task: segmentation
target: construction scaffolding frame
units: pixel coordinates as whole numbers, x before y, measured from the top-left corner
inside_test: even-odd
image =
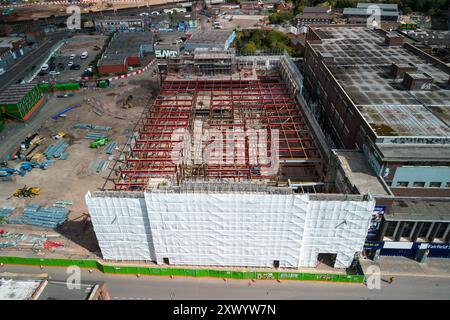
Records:
[[[320,184],[320,157],[311,134],[286,84],[282,83],[274,73],[260,75],[257,80],[206,80],[198,78],[194,80],[166,80],[162,82],[159,94],[142,118],[137,133],[130,141],[129,148],[125,148],[114,172],[113,182],[115,190],[146,190],[150,179],[167,179],[177,185],[187,181],[219,181],[228,182],[251,181],[263,181],[275,186],[283,186],[296,185],[303,190],[303,186],[311,186],[315,192]],[[173,159],[175,146],[184,141],[175,133],[179,130],[184,130],[193,136],[209,131],[207,138],[202,140],[200,151],[202,155],[211,144],[213,136],[219,137],[226,143],[230,142],[233,146],[233,150],[219,150],[217,161],[204,161],[200,163],[175,163]],[[254,147],[255,141],[246,136],[242,137],[234,133],[263,129],[267,131],[267,155],[271,157],[271,132],[278,130],[279,160],[279,171],[269,174],[263,174],[264,164],[255,166],[250,160],[249,150]],[[232,135],[228,134],[230,130],[234,130]]]

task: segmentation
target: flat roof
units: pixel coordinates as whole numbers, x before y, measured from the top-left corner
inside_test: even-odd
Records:
[[[19,279],[4,277],[0,277],[0,300],[30,300],[34,293],[41,283],[42,279]]]
[[[398,4],[382,3],[374,3],[358,2],[357,7],[358,8],[367,8],[371,6],[377,6],[385,10],[398,10]]]
[[[345,175],[349,180],[351,184],[357,188],[360,194],[367,194],[369,193],[375,196],[380,195],[390,195],[381,181],[373,171],[368,162],[366,157],[363,153],[356,150],[334,150],[339,160],[341,167],[344,171]]]
[[[367,11],[372,9],[369,8],[344,8],[343,13],[343,15],[350,15],[365,16],[369,16],[372,14],[371,13]],[[396,17],[399,15],[398,11],[390,11],[380,8],[380,14],[381,16],[392,17]]]
[[[401,144],[390,144],[382,143],[376,145],[382,154],[383,161],[401,162],[408,161],[424,161],[429,162],[438,161],[448,161],[450,158],[450,149],[448,144],[410,144],[407,149],[401,148]]]
[[[218,30],[216,31],[201,31],[193,33],[192,37],[185,42],[188,44],[217,44],[221,45],[225,43],[229,38],[232,35],[233,31],[231,30]]]
[[[110,42],[101,59],[99,60],[98,65],[102,65],[123,64],[127,57],[136,56],[140,56],[141,47],[144,45],[153,45],[153,33],[149,32],[118,32]]]
[[[0,93],[0,104],[15,104],[19,102],[37,85],[37,81],[31,81],[33,82],[22,84],[13,84],[9,86],[4,90]]]
[[[330,71],[369,124],[379,137],[386,136],[450,136],[449,120],[450,116],[450,86],[448,82],[450,75],[425,59],[402,46],[388,46],[384,44],[384,37],[381,32],[368,29],[364,27],[312,27],[315,32],[321,39],[321,43],[310,44],[319,55],[332,57],[332,61],[325,63]],[[433,79],[433,84],[430,91],[410,91],[405,88],[402,78],[394,79],[390,73],[392,63],[400,65],[410,64],[418,68],[413,74],[419,74],[421,79],[427,75]]]
[[[386,220],[419,221],[450,221],[450,202],[445,200],[441,201],[437,200],[402,200],[394,200],[389,213],[385,215]]]

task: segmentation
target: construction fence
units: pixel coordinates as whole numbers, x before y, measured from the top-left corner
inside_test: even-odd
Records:
[[[49,84],[39,84],[39,87],[42,92],[46,92],[65,91],[70,91],[79,90],[80,88],[80,83],[76,82],[69,82],[69,83]]]
[[[96,260],[80,260],[58,259],[36,258],[12,257],[0,257],[0,263],[18,265],[49,266],[60,267],[77,266],[81,268],[88,268],[97,269],[102,272],[108,274],[137,275],[187,277],[207,277],[246,280],[244,279],[265,280],[290,280],[313,281],[341,282],[352,283],[363,283],[365,278],[364,275],[321,274],[309,273],[287,272],[263,272],[218,270],[198,269],[174,268],[141,267],[135,266],[116,266],[104,264]]]

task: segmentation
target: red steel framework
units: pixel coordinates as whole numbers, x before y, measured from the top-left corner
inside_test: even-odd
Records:
[[[175,144],[180,143],[181,139],[173,139],[174,131],[181,128],[192,131],[193,123],[196,118],[196,109],[200,100],[206,98],[209,102],[206,123],[210,131],[222,132],[223,130],[237,128],[243,130],[259,128],[267,129],[268,135],[267,147],[270,154],[270,132],[277,128],[279,135],[279,158],[284,166],[292,166],[313,172],[320,160],[313,138],[285,84],[272,77],[261,80],[178,80],[164,81],[161,86],[159,95],[143,117],[137,137],[131,145],[130,150],[116,171],[117,176],[113,179],[115,190],[144,190],[150,178],[176,178],[178,182],[185,177],[199,176],[204,179],[223,179],[237,181],[252,179],[266,179],[275,180],[280,178],[278,174],[264,175],[249,163],[249,140],[245,137],[245,146],[237,143],[233,163],[208,165],[204,163],[187,167],[182,164],[178,165],[172,161],[172,152]],[[236,137],[223,135],[224,140]],[[305,182],[315,177],[305,176]]]

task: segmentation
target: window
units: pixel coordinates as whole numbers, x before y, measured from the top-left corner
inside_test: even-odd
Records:
[[[449,223],[440,223],[436,234],[436,238],[440,239],[444,238],[447,230],[448,224]]]
[[[385,236],[388,237],[393,237],[394,235],[395,230],[397,225],[397,222],[395,221],[390,221],[385,223],[389,224],[388,225],[386,229]]]
[[[413,185],[413,187],[424,187],[425,186],[425,182],[414,182]]]
[[[422,222],[422,227],[421,227],[419,232],[418,234],[418,238],[421,238],[426,240],[430,229],[432,224],[431,222],[424,222],[423,224]]]
[[[433,188],[440,188],[441,186],[441,182],[430,182],[430,187]]]
[[[405,238],[409,238],[414,226],[415,222],[405,222],[405,225],[402,232],[401,237]]]
[[[447,182],[446,184],[446,188],[450,188],[450,182]]]
[[[406,181],[398,181],[396,185],[398,187],[408,187],[408,184],[410,184]]]

